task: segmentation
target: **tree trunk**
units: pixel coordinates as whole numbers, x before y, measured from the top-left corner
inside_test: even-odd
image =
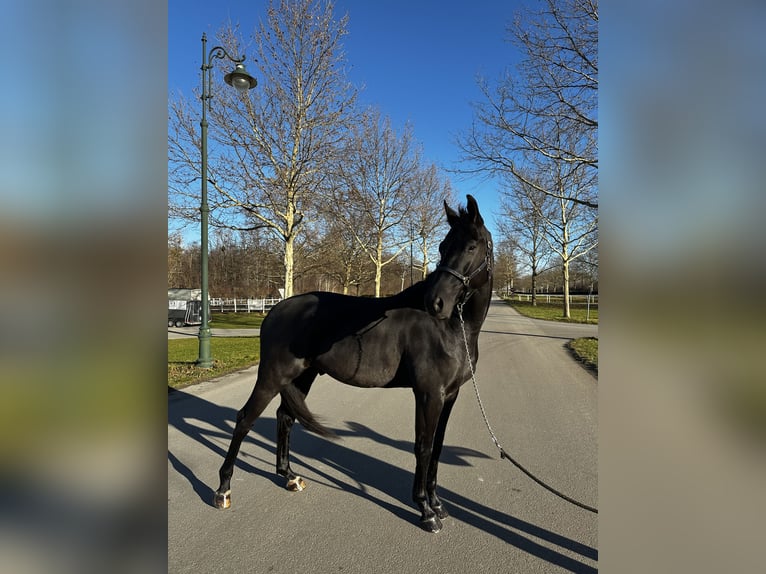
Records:
[[[285,239],[284,258],[285,277],[284,282],[284,298],[290,298],[293,294],[294,261],[294,241],[295,237],[292,233]]]
[[[382,272],[382,267],[381,262],[379,259],[376,263],[375,286],[375,297],[378,298],[380,297],[381,286]]]
[[[428,249],[427,244],[424,240],[421,245],[422,263],[422,280],[426,280],[428,273],[428,263],[427,265],[428,257]]]
[[[375,282],[375,297],[378,298],[380,297],[382,274],[383,243],[381,233],[378,236],[375,266],[376,267]]]
[[[351,281],[351,277],[352,269],[349,263],[345,268],[345,274],[343,284],[343,294],[348,295],[349,288]]]
[[[566,319],[571,318],[570,310],[569,291],[569,261],[565,259],[562,264],[563,274],[563,293],[564,297],[563,308],[563,315]]]

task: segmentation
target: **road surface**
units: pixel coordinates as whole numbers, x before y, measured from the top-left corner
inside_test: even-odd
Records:
[[[323,376],[317,379],[308,398],[309,407],[343,438],[335,443],[305,432],[297,423],[292,436],[292,466],[309,484],[301,493],[288,492],[274,472],[276,399],[263,413],[244,442],[232,480],[232,508],[222,511],[211,506],[218,470],[228,446],[235,416],[253,389],[256,368],[169,394],[168,459],[168,566],[171,573],[423,573],[437,574],[595,572],[597,567],[597,516],[553,496],[500,457],[482,420],[471,382],[463,387],[449,423],[440,465],[439,492],[451,513],[439,534],[428,534],[417,527],[419,513],[412,502],[414,407],[411,391],[404,389],[355,389]],[[572,337],[597,335],[597,327],[537,321],[523,317],[499,300],[493,300],[480,340],[480,358],[476,376],[489,420],[504,449],[533,473],[567,495],[597,507],[597,379],[574,361],[563,345]]]
[[[221,329],[211,328],[211,336],[216,337],[255,337],[260,336],[260,328]],[[184,327],[168,327],[168,339],[193,338],[198,337],[199,331],[199,326],[186,326]]]

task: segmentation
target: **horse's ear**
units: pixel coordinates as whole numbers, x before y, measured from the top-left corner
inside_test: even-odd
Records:
[[[470,195],[467,195],[467,211],[471,220],[475,225],[479,226],[484,224],[484,221],[479,211],[478,205],[474,197]]]
[[[449,207],[445,199],[444,202],[444,207],[448,222],[451,227],[455,225],[459,220],[459,214]]]

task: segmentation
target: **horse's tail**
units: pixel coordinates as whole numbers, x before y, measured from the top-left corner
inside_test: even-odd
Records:
[[[314,433],[327,438],[338,439],[337,433],[322,425],[307,407],[304,396],[293,384],[289,384],[280,391],[280,395],[292,413],[304,428]]]

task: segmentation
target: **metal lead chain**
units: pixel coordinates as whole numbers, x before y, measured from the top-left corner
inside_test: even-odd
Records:
[[[550,486],[535,476],[509,455],[505,451],[500,444],[492,429],[487,417],[479,392],[474,370],[470,355],[470,351],[465,330],[464,320],[462,314],[464,302],[456,305],[461,326],[466,353],[472,381],[475,392],[482,416],[493,442],[500,452],[501,459],[505,458],[530,478],[541,486],[557,496],[581,508],[593,513],[598,513],[598,509],[578,501],[564,494]]]
[[[492,440],[497,448],[500,449],[501,457],[505,454],[499,442],[492,429],[487,416],[481,399],[470,354],[470,351],[465,330],[465,325],[462,313],[463,307],[463,303],[457,305],[458,312],[466,353],[468,363],[471,375],[472,382],[480,409],[484,421],[486,425]]]

